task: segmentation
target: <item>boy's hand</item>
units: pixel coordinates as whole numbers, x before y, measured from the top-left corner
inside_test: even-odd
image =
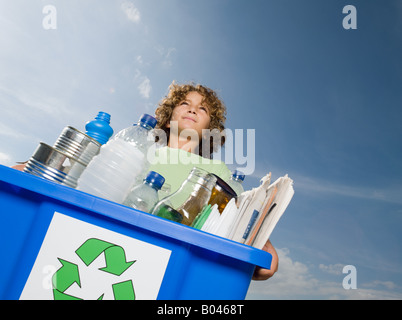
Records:
[[[269,269],[265,269],[257,266],[255,269],[252,279],[255,280],[266,280],[273,276],[274,274],[278,269],[278,257],[277,253],[275,249],[272,245],[270,241],[271,240],[268,240],[262,249],[263,250],[269,252],[272,256],[271,268]]]

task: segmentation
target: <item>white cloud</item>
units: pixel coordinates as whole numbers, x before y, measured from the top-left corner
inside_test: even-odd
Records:
[[[139,55],[136,57],[136,61],[141,65],[143,64],[143,59],[141,55]]]
[[[390,281],[380,281],[374,280],[367,284],[360,284],[358,281],[358,288],[347,290],[343,288],[342,283],[345,274],[339,273],[339,269],[342,270],[344,265],[340,264],[335,264],[326,266],[321,264],[318,269],[337,276],[338,281],[323,280],[313,275],[312,268],[303,263],[293,260],[290,256],[290,251],[285,248],[283,249],[277,249],[279,260],[279,268],[277,273],[270,279],[266,281],[253,281],[250,286],[247,299],[338,299],[347,300],[390,299],[402,299],[402,293],[396,291],[397,285]]]
[[[288,297],[303,296],[307,291],[311,291],[318,284],[318,280],[314,279],[309,272],[308,266],[300,262],[294,261],[290,258],[288,249],[284,248],[285,249],[276,249],[279,257],[279,268],[277,273],[270,279],[266,281],[258,281],[252,282],[248,295],[254,298],[271,299],[285,299]]]
[[[162,59],[161,64],[166,67],[170,67],[173,65],[173,61],[172,60],[174,56],[174,55],[177,51],[177,49],[173,47],[166,48],[161,45],[157,45],[156,47],[155,45],[155,49],[158,53]]]
[[[7,97],[11,97],[19,102],[15,105],[16,109],[19,106],[25,109],[27,108],[48,115],[59,117],[63,114],[64,116],[72,114],[71,108],[62,100],[50,95],[40,87],[33,85],[26,84],[20,87],[16,87],[0,85],[0,93]]]
[[[0,123],[0,135],[9,138],[16,139],[20,140],[31,139],[32,137],[28,135],[23,133],[19,130],[13,128],[1,122]]]
[[[364,287],[373,288],[380,287],[384,287],[390,290],[397,288],[397,286],[394,282],[390,281],[383,281],[375,280],[369,283],[364,284]]]
[[[320,270],[329,274],[336,275],[341,275],[344,265],[342,264],[334,264],[328,265],[320,264],[319,267]]]
[[[147,98],[147,100],[150,96],[150,93],[152,88],[151,85],[150,80],[148,77],[144,77],[144,79],[138,87],[140,93],[142,97]]]
[[[134,83],[139,84],[137,87],[141,96],[144,98],[148,99],[150,96],[150,95],[152,88],[150,79],[147,76],[143,75],[142,74],[140,70],[136,69],[135,71],[134,78],[133,76]]]
[[[141,73],[140,70],[137,69],[135,70],[134,79],[139,79],[141,77]]]
[[[129,20],[136,23],[139,23],[141,19],[140,11],[134,6],[134,4],[128,1],[126,1],[122,3],[121,7],[123,11],[126,15]]]
[[[273,181],[278,177],[288,173],[294,182],[295,193],[299,194],[300,193],[308,194],[310,196],[318,196],[327,195],[342,196],[360,199],[366,199],[375,200],[397,204],[402,204],[402,199],[400,195],[402,194],[402,185],[377,186],[371,185],[362,186],[356,185],[339,184],[331,181],[302,175],[295,172],[289,172],[266,162],[262,167],[260,162],[256,164],[257,169],[250,175],[246,177],[249,179],[258,180],[269,172],[272,172]],[[269,168],[269,170],[261,169],[261,167]]]
[[[299,175],[292,175],[292,178],[295,182],[295,188],[296,192],[300,191],[318,195],[323,194],[330,194],[362,199],[369,199],[382,201],[391,203],[402,204],[402,198],[399,196],[402,192],[402,186],[390,186],[384,189],[383,187],[379,186],[377,188],[372,186],[352,186],[333,183],[329,181],[316,179]]]
[[[11,165],[11,158],[8,154],[0,152],[0,164],[6,165],[8,165],[6,166]]]

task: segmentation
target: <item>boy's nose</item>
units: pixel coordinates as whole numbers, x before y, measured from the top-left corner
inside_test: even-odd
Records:
[[[196,114],[196,108],[194,106],[190,105],[188,108],[188,112],[191,113]]]

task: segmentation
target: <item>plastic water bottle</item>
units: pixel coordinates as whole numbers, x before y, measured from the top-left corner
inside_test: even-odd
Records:
[[[159,201],[158,192],[161,188],[165,180],[163,176],[153,171],[150,171],[145,179],[144,178],[143,184],[133,187],[126,198],[123,204],[129,207],[145,212],[150,213],[154,207],[157,202]]]
[[[239,171],[237,170],[235,170],[232,175],[229,181],[227,181],[227,183],[236,193],[238,197],[244,190],[242,184],[243,180],[244,182],[245,175]]]
[[[97,141],[102,145],[108,142],[109,138],[113,135],[113,130],[110,125],[110,123],[111,115],[105,112],[98,112],[98,114],[95,118],[95,120],[89,121],[86,123],[85,127],[86,131],[85,133]]]
[[[148,167],[147,152],[149,148],[154,142],[148,138],[150,131],[155,127],[157,120],[153,117],[143,113],[138,123],[128,128],[122,130],[112,139],[102,146],[99,154],[93,158],[79,179],[77,189],[118,203],[123,203],[123,202],[134,183],[137,176],[141,175]]]

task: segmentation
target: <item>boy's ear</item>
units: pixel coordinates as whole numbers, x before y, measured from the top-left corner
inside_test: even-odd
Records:
[[[170,128],[170,123],[169,121],[166,125],[166,128]]]

